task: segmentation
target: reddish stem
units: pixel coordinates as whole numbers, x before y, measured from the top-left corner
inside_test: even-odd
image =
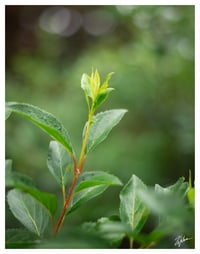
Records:
[[[52,229],[52,233],[54,236],[55,232],[55,229],[54,218],[51,216]]]
[[[53,225],[52,229],[53,227],[53,234],[57,234],[59,231],[61,227],[64,220],[65,215],[66,211],[68,208],[70,204],[72,197],[73,193],[77,180],[83,169],[84,163],[86,158],[84,156],[79,162],[79,169],[77,166],[76,159],[74,155],[72,155],[72,158],[74,166],[74,176],[68,193],[67,197],[64,202],[63,208],[61,213],[57,224],[56,228],[55,230]]]
[[[55,234],[57,234],[59,230],[62,225],[66,211],[69,206],[70,202],[72,198],[73,191],[76,184],[76,182],[78,178],[78,174],[75,174],[71,184],[69,192],[64,204],[62,211],[60,216],[56,227]]]

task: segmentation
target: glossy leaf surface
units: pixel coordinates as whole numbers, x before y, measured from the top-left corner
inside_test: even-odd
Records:
[[[48,112],[30,104],[13,102],[8,102],[7,104],[6,102],[6,107],[9,113],[11,111],[19,114],[26,118],[42,129],[44,131],[51,137],[58,141],[60,143],[66,148],[69,153],[73,153],[73,151],[70,139],[67,131],[61,123],[57,120],[55,116]]]
[[[51,141],[49,147],[47,163],[49,170],[55,178],[59,184],[59,185],[64,186],[66,183],[68,175],[69,177],[71,166],[71,158],[62,145],[61,145],[56,141]]]
[[[147,188],[145,184],[137,177],[133,175],[126,185],[125,185],[120,194],[120,215],[121,221],[130,227],[130,230],[136,234],[137,233],[141,230],[148,216],[148,211],[146,205],[142,201],[138,195],[138,191],[141,189],[145,189]]]
[[[105,140],[108,135],[114,126],[116,126],[122,118],[127,111],[128,110],[120,109],[114,109],[116,110],[111,110],[99,113],[92,118],[92,123],[90,129],[89,135],[87,143],[86,152],[87,153],[92,150],[100,143],[104,140]],[[84,128],[83,135],[84,138],[86,128]]]
[[[14,190],[9,191],[7,197],[8,203],[11,210],[13,214],[27,229],[36,234],[40,237],[44,232],[49,220],[49,217],[46,211],[42,205],[34,198],[29,194],[17,189],[12,189]]]
[[[76,209],[77,208],[82,204],[104,192],[109,186],[114,185],[122,185],[121,181],[115,176],[107,173],[105,172],[97,171],[93,171],[95,172],[86,172],[81,175],[76,185],[74,192],[72,201],[71,206],[68,212],[69,213]]]
[[[40,190],[33,188],[25,188],[24,191],[25,191],[37,200],[46,210],[51,217],[53,217],[57,209],[57,200],[55,195],[53,194],[48,193],[40,191]]]

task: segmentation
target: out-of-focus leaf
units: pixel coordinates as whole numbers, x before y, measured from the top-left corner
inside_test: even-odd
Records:
[[[10,159],[6,159],[5,162],[5,167],[6,171],[11,172],[12,170],[12,160]]]
[[[49,147],[47,162],[47,165],[50,171],[57,181],[61,186],[65,186],[67,179],[68,178],[70,174],[71,164],[71,158],[62,145],[60,144],[56,141],[51,141]]]
[[[146,234],[142,233],[135,235],[134,240],[138,243],[140,244],[140,248],[144,249],[148,248],[155,248],[155,247],[159,241],[161,239],[168,234],[173,232],[172,230],[168,230],[168,228],[163,228],[157,227],[157,228],[152,231],[153,232],[149,232]]]
[[[117,125],[127,111],[128,110],[122,109],[114,109],[116,110],[111,110],[103,112],[100,113],[94,116],[93,116],[88,139],[86,149],[86,153],[87,153],[92,150],[100,143],[104,140],[105,140],[112,128]],[[84,138],[86,128],[84,128],[83,135]]]
[[[13,102],[7,102],[6,105],[7,110],[17,113],[21,115],[32,122],[39,127],[53,138],[63,145],[67,150],[70,154],[73,154],[73,150],[69,136],[67,131],[61,123],[57,120],[55,116],[48,112],[30,104]]]
[[[156,214],[160,216],[160,223],[164,221],[168,221],[169,225],[169,226],[174,227],[178,226],[186,219],[188,215],[187,208],[184,202],[183,203],[183,199],[173,193],[169,192],[162,192],[155,192],[155,190],[154,190],[150,188],[146,189],[141,189],[138,191],[138,195],[141,200],[142,200],[149,209],[151,211]]]
[[[105,217],[98,219],[97,222],[87,222],[82,225],[84,231],[99,235],[109,243],[111,247],[113,247],[117,248],[120,244],[125,235],[125,233],[127,230],[127,229],[123,223],[119,221],[113,220],[112,218],[108,218]]]
[[[140,190],[146,190],[147,188],[145,184],[137,177],[134,174],[124,187],[120,193],[120,217],[122,222],[129,226],[130,229],[134,234],[139,233],[143,226],[148,216],[148,210],[146,205],[140,198],[138,194],[139,189]]]
[[[103,239],[96,234],[88,232],[87,232],[80,227],[80,225],[71,227],[67,226],[65,230],[64,226],[57,236],[49,239],[44,240],[39,244],[35,246],[35,248],[44,249],[106,249],[110,247],[108,243]]]
[[[40,239],[34,234],[27,230],[23,229],[7,229],[6,232],[6,248],[11,249],[16,249],[32,248],[40,242]]]
[[[14,172],[11,173],[13,174],[6,174],[6,179],[9,179],[7,180],[6,181],[6,187],[13,187],[22,189],[27,187],[27,188],[31,187],[29,188],[35,188],[35,184],[33,180],[29,177],[20,173]]]
[[[5,165],[6,169],[5,173],[5,179],[6,187],[10,187],[21,188],[29,187],[34,188],[35,186],[35,185],[32,179],[29,177],[20,173],[14,172],[12,170],[12,160],[8,159],[7,161],[6,159]]]
[[[6,187],[10,187],[10,186],[12,187],[13,185],[13,181],[14,183],[12,176],[12,160],[8,159],[5,161],[5,181]]]
[[[187,211],[186,206],[183,201],[183,198],[187,195],[189,188],[188,182],[184,182],[184,177],[180,177],[175,184],[169,186],[165,188],[164,188],[157,184],[155,186],[155,193],[152,189],[151,191],[150,189],[148,193],[143,192],[139,193],[142,195],[141,198],[144,198],[149,204],[146,205],[151,206],[151,210],[159,215],[159,218],[160,224],[165,222],[165,224],[171,220],[171,222],[174,221],[174,226],[181,224],[182,223],[180,222],[185,220],[188,214]],[[150,203],[150,202],[154,204],[154,208]]]
[[[47,211],[51,217],[53,217],[57,209],[57,200],[55,195],[48,193],[43,192],[38,190],[32,180],[32,179],[26,176],[12,171],[12,160],[6,160],[6,187],[12,187],[23,190],[24,192],[28,193],[40,202],[44,207]]]
[[[194,208],[195,204],[195,189],[194,188],[190,188],[188,192],[188,196],[187,194],[190,205]]]
[[[145,236],[136,236],[136,240],[140,242],[142,247],[150,246],[153,247],[158,242],[162,239],[167,236],[172,235],[177,232],[177,233],[186,232],[188,231],[188,225],[192,224],[191,222],[193,221],[192,214],[188,212],[187,206],[184,202],[182,198],[176,195],[169,191],[163,190],[159,192],[155,192],[154,188],[149,188],[145,190],[139,190],[138,195],[148,208],[153,213],[159,218],[157,227],[149,234]],[[172,246],[174,245],[174,241],[171,245]]]
[[[10,116],[12,112],[12,110],[7,108],[6,106],[5,111],[5,120],[7,120]]]
[[[34,198],[29,194],[17,189],[13,189],[8,192],[7,199],[10,208],[13,214],[26,228],[40,237],[41,237],[48,223],[49,219],[47,212],[41,204]]]
[[[187,195],[187,196],[189,203],[191,206],[192,207],[194,208],[195,204],[195,190],[192,186],[191,173],[191,171],[189,171],[189,189]]]
[[[186,179],[184,177],[180,177],[176,183],[168,187],[170,191],[174,192],[172,193],[177,193],[178,196],[183,197],[187,194],[188,188],[188,183],[183,181]]]
[[[105,191],[109,186],[114,185],[122,185],[121,181],[115,176],[102,171],[96,171],[92,172],[84,172],[80,177],[77,183],[74,191],[73,198],[71,204],[71,206],[68,212],[69,213],[73,211],[77,208],[82,204],[91,199],[99,195]]]
[[[155,190],[156,192],[165,194],[170,193],[175,195],[181,198],[184,198],[187,193],[189,189],[189,186],[187,182],[184,182],[185,178],[184,177],[180,177],[175,184],[172,185],[165,188],[164,188],[157,184],[155,186]]]

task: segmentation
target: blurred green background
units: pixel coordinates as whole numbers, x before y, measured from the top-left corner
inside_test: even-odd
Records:
[[[65,125],[69,132],[77,154],[80,152],[82,132],[87,116],[87,107],[83,92],[80,87],[81,75],[85,72],[90,74],[93,67],[98,69],[103,79],[108,72],[115,72],[110,82],[110,86],[115,88],[108,100],[100,109],[100,111],[113,108],[127,108],[128,112],[118,126],[114,128],[109,137],[90,154],[85,165],[85,170],[105,170],[118,176],[125,184],[133,173],[141,178],[146,184],[151,185],[158,183],[164,186],[174,183],[181,176],[185,176],[187,180],[190,168],[194,178],[194,6],[6,6],[6,100],[31,103],[52,113]],[[50,138],[34,125],[14,114],[6,123],[6,158],[13,159],[14,170],[24,173],[34,178],[40,189],[60,194],[58,186],[48,171],[46,163],[49,142]],[[109,189],[101,196],[83,206],[67,218],[65,222],[78,225],[85,220],[95,220],[100,217],[118,213],[119,200],[118,195],[121,188],[114,187]],[[7,227],[13,227],[13,220],[7,220]]]

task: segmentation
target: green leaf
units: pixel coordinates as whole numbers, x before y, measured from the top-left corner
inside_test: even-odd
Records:
[[[187,195],[189,203],[191,206],[192,207],[194,208],[195,204],[195,189],[194,188],[190,188]]]
[[[29,177],[20,173],[14,172],[11,173],[13,174],[6,173],[6,187],[13,187],[21,189],[27,188],[25,187],[35,188],[35,184],[33,180]]]
[[[17,113],[21,115],[29,120],[39,127],[53,138],[63,145],[67,150],[71,155],[73,151],[73,150],[68,133],[66,129],[64,127],[56,118],[56,117],[46,111],[39,108],[30,104],[13,102],[7,102],[6,105],[7,110]]]
[[[175,195],[181,198],[184,198],[187,193],[189,189],[189,186],[187,182],[184,182],[185,178],[184,177],[180,177],[175,184],[172,185],[165,188],[164,188],[157,184],[155,186],[155,191],[159,193],[172,193],[170,194]]]
[[[96,68],[95,73],[92,68],[92,73],[89,80],[92,93],[92,100],[94,101],[99,91],[100,85],[100,76]]]
[[[100,86],[100,78],[99,74],[97,70],[94,73],[93,69],[92,72],[91,76],[86,75],[88,74],[83,74],[81,80],[81,88],[84,90],[86,97],[89,97],[93,100],[91,101],[95,101],[96,98],[99,92]]]
[[[48,223],[49,219],[49,217],[46,211],[40,203],[34,198],[29,194],[17,189],[13,189],[8,192],[7,199],[10,208],[14,216],[30,231],[41,237]]]
[[[122,222],[129,226],[131,231],[135,234],[139,233],[143,226],[148,216],[148,210],[146,206],[142,201],[138,195],[138,191],[141,189],[145,189],[147,188],[145,184],[137,177],[133,175],[126,185],[125,185],[120,194],[120,217]]]
[[[47,165],[50,171],[57,181],[61,186],[65,186],[66,183],[71,171],[71,165],[72,161],[71,158],[62,145],[61,145],[56,141],[51,141],[49,147],[47,162]]]
[[[12,160],[6,160],[6,187],[12,187],[23,190],[23,191],[28,193],[36,199],[41,203],[47,211],[51,217],[53,217],[57,209],[57,200],[55,196],[55,195],[48,193],[43,192],[38,190],[32,180],[32,179],[26,176],[12,171]]]
[[[192,182],[191,177],[192,179],[191,175],[191,171],[189,171],[189,189],[187,195],[187,196],[189,203],[191,206],[192,207],[194,208],[195,204],[195,190],[192,186]]]
[[[6,107],[5,110],[5,120],[7,120],[10,116],[12,112],[12,110]]]
[[[12,187],[14,182],[12,176],[12,160],[8,159],[5,161],[5,181],[6,187]]]
[[[94,90],[97,91],[98,91],[98,90],[100,86],[101,81],[100,80],[100,76],[98,71],[96,68],[94,75],[92,75],[93,79]]]
[[[72,212],[73,211],[81,205],[91,199],[99,195],[105,191],[109,186],[114,185],[122,185],[121,181],[115,176],[107,173],[105,172],[97,171],[93,171],[95,172],[84,172],[80,177],[77,183],[74,191],[70,209],[69,209],[68,213]]]
[[[102,85],[100,89],[100,91],[104,90],[108,87],[108,83],[114,73],[115,72],[111,72],[107,74],[106,79]]]
[[[81,80],[81,87],[84,91],[86,96],[89,97],[93,98],[92,97],[92,89],[90,83],[90,78],[87,74],[83,74]]]
[[[86,189],[81,192],[74,194],[73,200],[72,200],[70,208],[68,211],[68,214],[75,210],[80,206],[85,203],[89,200],[99,195],[105,191],[108,187],[109,186],[103,185],[97,185],[99,186],[94,186]]]
[[[113,73],[109,73],[106,78],[106,79],[102,85],[100,87],[101,79],[100,81],[100,76],[97,70],[94,73],[93,69],[92,72],[91,76],[86,75],[88,74],[83,74],[81,80],[81,87],[84,91],[85,92],[86,100],[90,111],[92,107],[93,112],[105,101],[108,96],[108,94],[114,89],[112,88],[108,88],[108,83]],[[92,101],[91,105],[90,106],[89,98],[90,97]]]
[[[16,248],[21,249],[28,248],[32,248],[40,242],[40,241],[36,235],[32,233],[27,230],[23,229],[7,229],[6,232],[6,248],[12,249]]]
[[[88,253],[88,249],[106,249],[109,247],[108,243],[98,236],[98,235],[84,231],[79,222],[79,224],[70,227],[70,223],[67,227],[63,227],[61,231],[56,236],[49,239],[42,239],[41,244],[36,245],[36,248],[40,249],[63,249],[63,251],[67,253],[67,252],[71,252],[71,251],[67,249],[81,249],[80,252],[82,252],[82,249],[87,249],[87,253]],[[55,250],[55,253],[59,253],[59,251]]]
[[[50,216],[51,217],[53,217],[54,216],[57,209],[57,200],[55,195],[49,193],[43,192],[37,189],[33,188],[25,188],[21,190],[23,190],[29,194],[37,200],[46,210]]]
[[[102,185],[122,185],[122,182],[115,176],[110,174],[103,171],[93,171],[91,172],[85,172],[80,176],[79,181],[78,180],[75,190],[75,192],[83,191],[82,190],[93,186]]]
[[[95,235],[95,234],[106,240],[110,245],[113,248],[118,248],[122,240],[125,236],[125,233],[127,229],[124,225],[123,223],[118,220],[113,220],[112,217],[108,218],[104,217],[99,219],[98,218],[97,222],[87,222],[82,225],[83,231],[91,233]]]
[[[157,227],[149,234],[144,238],[143,246],[147,246],[153,242],[157,242],[162,238],[175,232],[188,232],[188,225],[192,225],[193,220],[192,215],[188,209],[187,205],[185,202],[184,198],[188,190],[188,183],[184,182],[184,178],[180,177],[176,183],[170,186],[164,188],[157,184],[155,185],[155,189],[151,188],[146,189],[142,189],[137,192],[140,198],[145,204],[151,212],[158,216],[159,219]]]
[[[6,175],[5,180],[6,178],[5,184],[6,182],[6,187],[10,187],[21,188],[29,187],[34,188],[35,186],[34,182],[33,181],[30,177],[27,176],[17,172],[13,172],[12,169],[12,160],[8,159],[5,163],[6,169]]]
[[[172,235],[176,232],[180,233],[181,232],[185,233],[190,232],[189,234],[191,237],[191,232],[190,230],[193,226],[193,220],[194,220],[193,216],[188,209],[188,205],[184,201],[183,199],[171,193],[159,193],[149,187],[148,189],[144,190],[140,190],[138,194],[142,202],[144,202],[151,212],[158,216],[158,223],[156,228],[149,235],[150,239],[149,244],[154,241],[158,241],[162,238],[166,236]],[[188,224],[191,227],[188,232]],[[151,241],[152,237],[153,241]],[[148,238],[147,241],[148,243]]]
[[[111,110],[100,113],[92,117],[92,123],[90,128],[89,135],[86,148],[86,153],[87,153],[92,150],[100,143],[104,140],[105,140],[112,128],[117,125],[127,111],[128,110],[120,109],[114,109],[116,110]],[[86,126],[85,125],[83,133],[83,137],[84,137],[86,128]]]
[[[160,223],[163,222],[167,221],[168,224],[169,222],[175,226],[182,224],[183,220],[188,216],[187,208],[185,204],[183,199],[180,196],[176,195],[172,192],[170,192],[156,191],[151,188],[147,188],[149,189],[141,189],[138,191],[138,195],[141,201],[154,213],[160,216]]]
[[[12,170],[12,160],[10,159],[6,159],[5,162],[5,167],[6,171],[11,172]]]
[[[99,92],[94,103],[94,110],[96,110],[107,98],[110,93],[110,92],[114,90],[113,88],[108,88],[106,89],[101,92]]]

